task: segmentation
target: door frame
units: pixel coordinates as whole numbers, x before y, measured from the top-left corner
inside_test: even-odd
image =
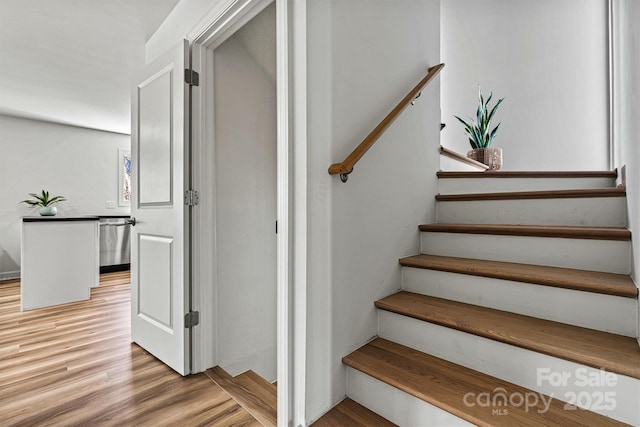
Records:
[[[306,0],[228,0],[204,17],[188,37],[191,48],[191,67],[200,73],[200,87],[191,93],[191,173],[193,188],[201,192],[200,205],[192,212],[192,258],[191,265],[193,281],[192,298],[194,310],[200,311],[201,326],[194,330],[192,349],[193,372],[200,372],[218,363],[217,326],[214,315],[216,304],[216,264],[211,262],[211,255],[215,253],[216,231],[214,213],[216,209],[213,137],[213,125],[205,117],[212,117],[214,109],[212,72],[206,72],[213,68],[213,50],[274,1],[276,5],[277,176],[277,362],[278,426],[305,425],[306,307],[306,200],[307,196],[306,179],[307,173],[306,150]]]

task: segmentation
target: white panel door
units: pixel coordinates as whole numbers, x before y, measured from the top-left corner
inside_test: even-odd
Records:
[[[189,374],[189,334],[185,326],[185,315],[188,311],[188,219],[188,210],[183,201],[183,195],[188,185],[188,127],[189,87],[184,81],[185,67],[188,63],[188,43],[184,41],[145,68],[136,81],[132,98],[132,195],[131,212],[135,222],[131,236],[131,265],[132,305],[131,326],[132,340],[182,375]]]

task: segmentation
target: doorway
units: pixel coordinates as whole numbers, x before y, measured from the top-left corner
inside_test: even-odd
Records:
[[[195,328],[192,352],[194,372],[199,372],[218,364],[220,349],[218,336],[222,328],[234,326],[217,323],[215,308],[224,303],[216,290],[219,264],[217,262],[218,232],[215,215],[218,203],[216,191],[219,179],[227,179],[216,174],[215,128],[213,119],[215,107],[214,52],[222,44],[272,3],[276,4],[275,12],[276,30],[276,66],[277,176],[277,235],[275,231],[276,224],[272,217],[271,227],[277,242],[276,266],[277,332],[276,336],[278,425],[286,425],[294,417],[293,410],[304,402],[304,383],[294,379],[303,377],[304,340],[300,340],[294,345],[293,334],[304,330],[304,293],[297,294],[296,303],[300,308],[293,312],[293,281],[294,269],[291,264],[293,245],[301,246],[300,242],[292,240],[293,217],[292,190],[292,112],[290,55],[292,48],[290,38],[291,6],[284,0],[244,0],[236,2],[222,13],[214,11],[202,21],[207,23],[191,37],[191,67],[200,73],[200,88],[192,91],[191,140],[192,160],[191,164],[192,188],[200,189],[199,207],[192,212],[193,234],[191,244],[194,256],[192,266],[194,308],[200,311],[200,327]],[[298,199],[303,201],[306,195],[301,186],[297,192],[305,194]],[[298,360],[298,372],[293,370],[294,359]],[[294,416],[304,419],[302,408]],[[302,150],[298,155],[301,159],[306,151]],[[303,174],[306,168],[299,168],[299,173]],[[299,392],[293,393],[292,389],[294,385]],[[252,102],[250,97],[243,102]],[[299,136],[301,143],[306,139]]]
[[[156,148],[170,160],[163,163],[164,177],[169,176],[175,191],[165,192],[174,198],[163,198],[144,212],[150,214],[160,210],[150,208],[159,204],[175,207],[175,218],[164,221],[139,221],[138,231],[157,223],[177,227],[166,233],[145,231],[148,252],[155,252],[160,261],[147,263],[147,279],[166,279],[163,288],[168,290],[159,302],[184,296],[181,300],[171,301],[169,320],[181,319],[173,323],[186,328],[173,331],[180,334],[181,342],[172,344],[171,349],[179,349],[188,363],[183,369],[175,363],[179,372],[197,373],[219,364],[224,339],[218,339],[226,329],[236,331],[238,322],[244,322],[246,318],[239,319],[235,311],[232,319],[219,319],[219,308],[225,304],[218,289],[219,269],[227,268],[225,257],[235,262],[233,245],[240,241],[243,233],[237,232],[230,245],[218,244],[219,228],[227,225],[218,224],[218,189],[227,184],[228,178],[217,170],[218,164],[228,161],[215,156],[224,154],[216,144],[217,123],[216,108],[230,108],[217,105],[215,75],[216,49],[270,5],[274,0],[235,0],[223,10],[213,10],[202,21],[207,23],[199,31],[148,65],[137,89],[146,101],[145,108],[141,107],[136,95],[132,107],[142,118],[132,121],[145,123],[150,135],[160,134],[163,144]],[[277,39],[276,106],[275,118],[276,136],[276,198],[277,221],[268,212],[264,217],[269,219],[276,241],[276,301],[271,312],[276,313],[275,334],[275,367],[270,363],[270,369],[278,372],[278,422],[286,424],[291,417],[293,397],[290,376],[294,357],[293,350],[291,267],[292,204],[291,199],[291,114],[289,53],[291,49],[289,35],[289,5],[283,0],[276,0]],[[229,362],[232,371],[241,371],[258,359],[262,363],[265,356],[243,356]],[[267,310],[270,305],[263,302],[249,314]],[[230,127],[224,134],[245,131],[242,127]],[[184,190],[184,205],[174,202],[181,198],[180,190]],[[244,198],[255,198],[255,187],[253,192],[244,193]],[[250,323],[254,329],[263,326],[259,320]],[[171,236],[177,236],[181,239],[175,245]],[[296,351],[298,360],[304,355],[304,351]],[[228,193],[235,197],[238,187]],[[242,265],[238,268],[250,269],[251,265]],[[147,297],[157,297],[154,293],[147,292]],[[269,69],[263,64],[261,72]],[[151,114],[150,109],[155,109],[157,114]],[[158,189],[150,185],[149,191]],[[157,339],[164,344],[167,339]],[[276,374],[262,373],[268,377]]]
[[[215,285],[217,289],[218,365],[234,376],[250,369],[271,382],[276,381],[276,344],[277,340],[276,315],[276,236],[277,184],[276,83],[275,4],[272,3],[231,36],[213,50],[213,114],[207,119],[212,119],[214,152],[215,212],[216,245],[214,253],[216,268]]]

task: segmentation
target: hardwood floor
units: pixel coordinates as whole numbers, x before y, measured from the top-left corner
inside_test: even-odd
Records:
[[[20,312],[20,281],[0,281],[0,426],[261,426],[256,420],[204,374],[182,377],[130,341],[130,296],[128,271],[101,275],[101,287],[93,289],[91,300],[35,310]]]
[[[313,424],[312,427],[393,427],[397,425],[378,415],[357,403],[349,398],[346,398]]]
[[[208,369],[205,373],[207,376],[229,394],[237,402],[265,427],[275,427],[277,424],[277,390],[275,385],[271,384],[254,372],[250,370],[235,377],[233,377],[226,372],[220,366]]]

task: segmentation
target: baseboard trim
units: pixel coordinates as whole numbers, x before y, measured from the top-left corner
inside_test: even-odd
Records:
[[[19,269],[18,271],[2,272],[0,272],[0,281],[4,280],[19,279],[21,276],[21,272]]]
[[[111,265],[107,266],[101,266],[100,269],[100,274],[107,273],[122,271],[130,270],[130,263],[126,263],[128,264]]]

